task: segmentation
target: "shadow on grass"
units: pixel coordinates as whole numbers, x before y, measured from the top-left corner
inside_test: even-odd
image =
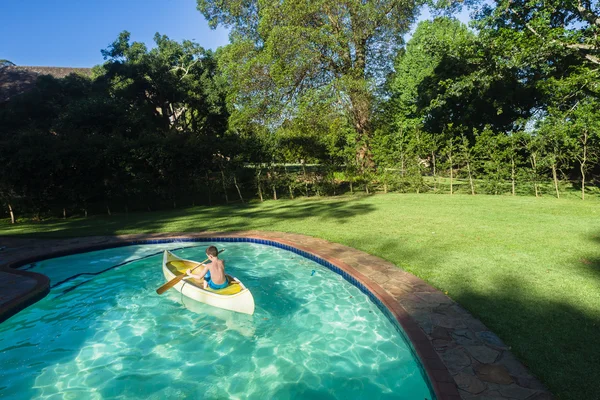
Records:
[[[455,300],[476,315],[490,329],[503,339],[523,364],[546,385],[551,392],[562,400],[598,399],[597,383],[600,379],[600,337],[598,333],[600,326],[600,317],[562,302],[530,297],[525,293],[527,289],[516,281],[500,283],[494,293],[463,292]]]
[[[590,237],[595,244],[592,250],[595,256],[586,255],[578,260],[573,260],[573,270],[567,272],[571,274],[577,269],[577,275],[593,281],[598,290],[580,294],[592,300],[580,306],[560,300],[561,293],[549,293],[543,297],[531,293],[527,285],[513,277],[499,278],[495,283],[495,292],[482,293],[468,288],[453,299],[470,311],[495,333],[501,337],[523,364],[545,384],[552,393],[562,400],[600,399],[597,384],[600,380],[600,260],[599,252],[600,235]]]
[[[317,201],[287,200],[271,201],[263,203],[237,204],[190,208],[186,209],[141,213],[120,214],[111,216],[99,216],[62,220],[53,219],[37,223],[20,224],[6,227],[0,231],[0,235],[37,238],[91,236],[96,235],[110,235],[130,233],[222,231],[256,229],[271,230],[274,223],[283,221],[294,221],[309,218],[332,221],[338,224],[346,224],[350,218],[375,211],[375,206],[357,202],[362,198],[358,197],[353,199],[329,200]]]

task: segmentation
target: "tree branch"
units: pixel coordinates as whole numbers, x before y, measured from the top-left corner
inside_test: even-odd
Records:
[[[596,48],[590,45],[584,44],[575,43],[571,44],[562,42],[555,39],[551,39],[550,42],[553,43],[558,44],[566,48],[575,49],[583,52],[585,58],[593,63],[600,65],[600,58],[585,52],[586,51],[593,50]],[[521,19],[518,13],[509,7],[508,6],[507,10],[514,14],[518,18],[522,20],[523,22],[526,28],[536,36],[541,39],[545,39],[542,35],[537,32],[529,23]]]
[[[175,71],[180,70],[184,71],[184,75],[180,78],[180,81],[188,75],[191,68],[194,65],[200,60],[198,59],[196,59],[189,65],[185,68],[181,66],[176,66],[171,69],[171,71]]]
[[[578,0],[578,4],[577,8],[579,12],[579,13],[586,21],[595,26],[600,27],[600,16],[597,15],[589,9],[586,9],[584,5],[582,4],[581,0]]]

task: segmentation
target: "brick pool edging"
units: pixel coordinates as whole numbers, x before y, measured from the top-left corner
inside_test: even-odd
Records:
[[[214,239],[245,238],[276,242],[310,254],[332,264],[348,275],[340,274],[356,286],[362,285],[388,310],[402,328],[419,357],[437,398],[441,400],[474,399],[487,399],[543,400],[552,399],[551,395],[510,353],[509,348],[480,322],[441,292],[389,262],[355,249],[309,236],[277,232],[255,231],[237,232],[214,232],[171,234],[155,234],[47,240],[20,239],[22,243],[29,242],[14,249],[28,252],[28,257],[22,257],[18,250],[8,255],[8,262],[0,263],[0,272],[18,272],[10,269],[43,259],[90,251],[136,244],[171,241],[198,241]],[[0,304],[0,321],[15,313]]]

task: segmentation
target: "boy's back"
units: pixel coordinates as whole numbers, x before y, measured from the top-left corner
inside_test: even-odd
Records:
[[[225,268],[223,260],[216,258],[208,265],[210,273],[210,279],[216,284],[222,284],[226,281],[225,272]]]

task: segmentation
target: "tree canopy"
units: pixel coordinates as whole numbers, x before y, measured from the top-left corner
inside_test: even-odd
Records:
[[[233,113],[245,113],[245,120],[257,119],[271,126],[279,126],[287,119],[298,117],[306,98],[317,96],[326,97],[329,103],[345,115],[355,131],[356,160],[363,167],[371,163],[370,146],[373,130],[374,97],[391,69],[393,56],[403,43],[402,35],[406,33],[417,15],[419,2],[392,1],[352,1],[333,2],[324,0],[307,2],[299,1],[238,1],[226,2],[198,0],[198,8],[213,27],[222,24],[231,28],[231,45],[227,47],[224,67],[233,87],[229,101]]]

